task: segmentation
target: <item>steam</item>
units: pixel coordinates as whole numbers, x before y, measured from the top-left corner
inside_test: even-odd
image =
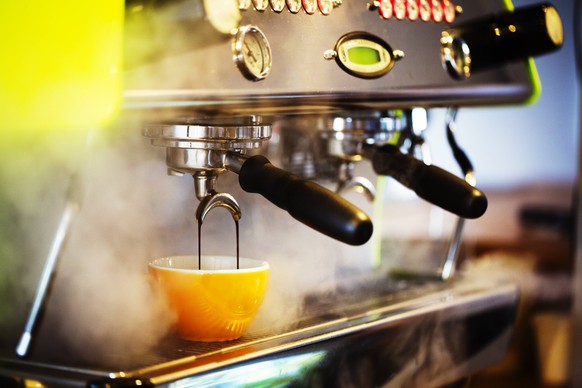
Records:
[[[195,199],[191,177],[167,177],[164,159],[165,150],[151,145],[142,137],[140,123],[125,122],[108,132],[97,132],[89,150],[66,156],[69,148],[58,141],[53,151],[43,153],[52,168],[50,172],[23,179],[18,187],[2,187],[3,200],[8,197],[17,217],[31,219],[22,224],[21,239],[13,247],[21,253],[2,252],[2,280],[10,279],[10,286],[2,285],[4,290],[17,291],[18,299],[3,297],[3,306],[13,306],[9,312],[3,307],[0,323],[15,326],[12,342],[19,336],[37,285],[41,269],[66,200],[65,195],[71,172],[80,172],[82,194],[80,210],[73,220],[65,248],[59,261],[50,296],[46,301],[45,314],[34,336],[33,358],[55,360],[55,346],[65,350],[62,356],[82,362],[98,362],[116,366],[155,352],[161,342],[171,334],[174,317],[165,300],[152,289],[147,272],[147,262],[153,258],[197,253],[195,210],[199,202]],[[271,269],[268,289],[260,312],[249,330],[249,334],[271,333],[292,327],[302,315],[304,295],[334,289],[342,272],[357,272],[370,266],[370,246],[350,247],[324,236],[301,224],[260,196],[241,191],[235,174],[225,173],[219,179],[218,190],[232,193],[241,205],[243,214],[240,224],[240,253],[242,257],[256,258],[269,262]],[[202,254],[233,255],[235,251],[235,231],[232,219],[226,210],[220,208],[207,216],[202,231]],[[24,188],[31,190],[25,195],[17,195]],[[1,237],[10,237],[4,229]],[[28,252],[22,247],[35,246]]]
[[[24,316],[32,298],[39,278],[43,259],[50,245],[51,235],[56,228],[59,209],[63,207],[62,193],[66,188],[71,170],[70,158],[79,147],[77,136],[68,136],[63,138],[47,136],[41,133],[22,132],[2,132],[3,139],[0,143],[0,226],[0,343],[10,343],[9,334],[24,324]],[[62,151],[69,148],[69,152]]]
[[[537,262],[536,254],[529,252],[517,252],[493,251],[484,255],[477,260],[468,260],[464,267],[464,277],[469,281],[477,282],[481,280],[494,281],[506,284],[516,284],[520,290],[521,304],[529,306],[536,303],[554,303],[568,299],[572,292],[568,273],[540,273],[536,267]]]
[[[91,357],[102,359],[115,355],[129,358],[149,351],[169,329],[173,318],[160,296],[154,293],[147,276],[147,259],[160,250],[164,242],[173,242],[167,231],[168,225],[165,206],[169,203],[188,203],[171,192],[172,185],[154,185],[154,179],[146,179],[160,169],[151,164],[151,158],[146,158],[129,143],[122,141],[108,148],[103,145],[96,150],[83,176],[86,190],[81,209],[76,219],[65,254],[63,255],[55,288],[53,310],[46,311],[50,318],[58,324],[63,340],[72,351],[81,355],[86,354],[86,349],[91,349]],[[136,151],[131,158],[124,156]]]

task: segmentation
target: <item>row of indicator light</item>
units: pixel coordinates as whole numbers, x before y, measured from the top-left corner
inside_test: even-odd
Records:
[[[274,11],[278,13],[282,12],[286,8],[292,13],[299,13],[302,9],[309,15],[315,14],[319,10],[320,13],[324,15],[330,15],[334,7],[341,5],[341,0],[239,0],[239,9],[244,10],[250,9],[251,5],[256,10],[262,12],[266,11],[269,7]]]
[[[450,0],[377,0],[372,5],[373,10],[377,8],[380,15],[383,19],[389,19],[393,18],[400,20],[407,19],[413,21],[419,19],[426,22],[431,21],[452,23],[458,14],[462,13],[462,8],[453,4]]]

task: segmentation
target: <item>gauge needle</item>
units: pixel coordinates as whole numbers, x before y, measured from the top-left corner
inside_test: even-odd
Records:
[[[247,55],[251,58],[252,58],[254,62],[257,62],[257,59],[253,53],[252,49],[251,49],[247,43],[245,43],[244,46],[246,49]]]

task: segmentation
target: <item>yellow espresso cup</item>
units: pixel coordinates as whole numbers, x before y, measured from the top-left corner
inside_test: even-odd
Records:
[[[149,262],[149,272],[155,280],[161,292],[165,294],[171,307],[177,315],[176,329],[179,336],[187,340],[208,342],[234,340],[241,336],[255,317],[261,305],[267,286],[269,274],[269,266],[267,262],[240,257],[240,268],[236,269],[236,257],[228,256],[202,256],[202,267],[198,270],[198,256],[175,256],[155,259]]]

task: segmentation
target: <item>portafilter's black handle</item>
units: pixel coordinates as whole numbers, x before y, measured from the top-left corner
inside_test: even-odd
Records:
[[[479,190],[462,179],[447,171],[435,166],[426,164],[410,155],[400,152],[396,146],[390,145],[385,145],[380,147],[366,147],[366,155],[371,159],[374,171],[378,174],[391,176],[408,188],[412,189],[418,196],[433,204],[464,218],[478,218],[486,211],[488,202],[486,196]]]
[[[244,191],[260,194],[279,207],[285,210],[297,220],[314,229],[330,237],[351,245],[362,245],[370,239],[373,231],[373,226],[369,217],[360,209],[335,193],[311,181],[302,179],[286,171],[273,166],[265,156],[258,155],[246,159],[241,166],[239,171],[239,182]]]

